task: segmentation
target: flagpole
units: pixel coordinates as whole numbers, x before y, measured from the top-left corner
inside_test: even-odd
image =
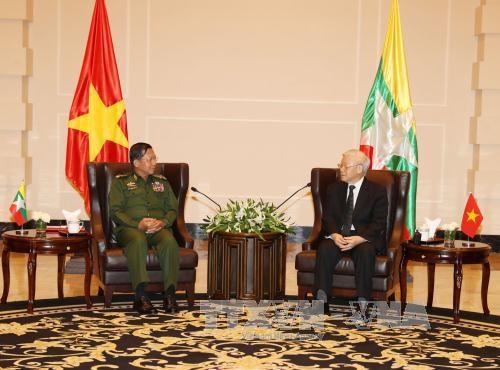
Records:
[[[475,243],[470,241],[470,238],[468,234],[467,237],[467,241],[462,243],[462,246],[469,247],[474,247],[475,245]]]
[[[29,231],[28,230],[24,230],[24,222],[21,226],[21,230],[16,230],[16,234],[19,235],[24,235],[28,234]]]
[[[475,244],[470,242],[470,237],[467,233],[467,241],[466,243],[462,243],[462,246],[470,247],[475,246],[473,245]],[[469,192],[469,198],[472,194],[472,192]]]

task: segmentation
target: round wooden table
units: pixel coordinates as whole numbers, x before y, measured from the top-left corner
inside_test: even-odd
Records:
[[[19,231],[12,230],[2,233],[4,248],[2,254],[2,264],[4,287],[0,303],[6,303],[9,291],[10,281],[10,269],[9,260],[10,252],[25,253],[29,254],[27,263],[28,279],[28,288],[29,294],[27,311],[33,314],[33,306],[35,294],[35,284],[37,260],[37,255],[40,254],[58,255],[58,276],[57,280],[58,290],[58,297],[63,299],[63,284],[65,261],[65,255],[76,253],[85,255],[85,266],[84,291],[87,308],[91,308],[92,304],[90,297],[90,287],[92,271],[91,244],[91,237],[89,233],[67,234],[61,234],[58,232],[48,232],[43,236],[37,235],[36,230],[25,230],[26,234],[19,234]]]
[[[462,264],[482,264],[482,277],[481,296],[484,315],[489,315],[489,311],[487,303],[487,296],[490,272],[490,267],[488,259],[491,247],[485,243],[475,242],[473,246],[464,246],[462,240],[455,240],[454,247],[446,248],[443,244],[431,245],[419,245],[409,242],[402,243],[402,257],[400,267],[400,277],[401,299],[402,312],[406,306],[407,283],[406,279],[407,273],[407,264],[409,260],[423,262],[427,263],[428,277],[428,288],[427,309],[432,309],[434,288],[435,264],[454,264],[454,270],[453,311],[455,322],[459,322],[459,314],[460,296],[463,276],[462,269]]]

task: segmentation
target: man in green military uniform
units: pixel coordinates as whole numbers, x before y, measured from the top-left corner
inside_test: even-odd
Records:
[[[130,161],[134,167],[131,173],[117,175],[113,180],[109,194],[110,215],[115,224],[114,233],[117,240],[124,248],[131,280],[135,293],[134,309],[141,313],[152,313],[156,311],[146,293],[146,287],[149,281],[146,266],[146,261],[149,247],[153,248],[157,254],[162,271],[165,290],[164,301],[164,307],[167,312],[176,312],[175,289],[179,273],[179,256],[178,245],[172,233],[172,225],[176,221],[178,202],[167,179],[161,175],[154,174],[155,168],[157,162],[155,153],[150,145],[146,143],[136,143],[130,149]]]

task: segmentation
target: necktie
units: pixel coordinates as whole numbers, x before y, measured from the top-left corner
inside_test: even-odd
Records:
[[[343,236],[351,236],[352,219],[354,207],[354,196],[353,191],[356,187],[354,185],[350,185],[349,188],[349,192],[348,197],[346,203],[346,208],[344,216],[344,221],[341,232]]]

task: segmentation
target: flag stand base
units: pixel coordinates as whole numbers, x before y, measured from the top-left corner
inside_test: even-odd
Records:
[[[467,247],[474,247],[475,245],[475,243],[474,242],[466,241],[464,242],[462,242],[462,246]]]
[[[16,230],[16,235],[27,235],[29,233],[28,230]]]

